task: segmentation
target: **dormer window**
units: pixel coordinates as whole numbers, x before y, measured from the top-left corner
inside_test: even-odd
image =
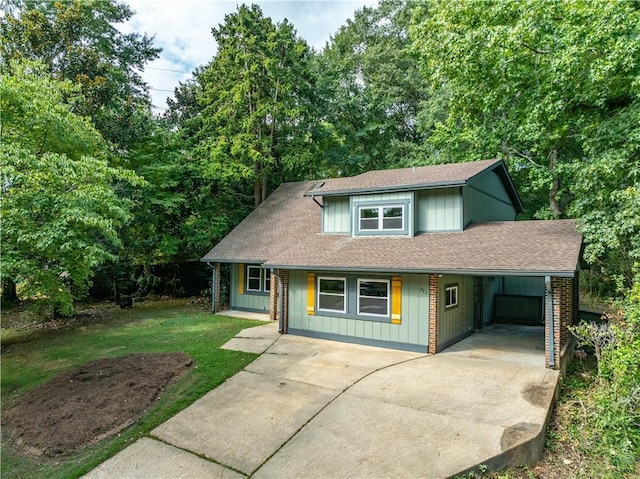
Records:
[[[360,230],[394,231],[403,230],[404,218],[404,205],[395,205],[393,206],[363,207],[359,207],[359,218]]]
[[[399,201],[394,202],[356,202],[355,207],[356,218],[354,226],[356,235],[402,234],[407,234],[408,230],[408,201]]]

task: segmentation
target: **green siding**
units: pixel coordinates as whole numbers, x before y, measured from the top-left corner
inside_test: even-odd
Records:
[[[516,215],[516,211],[508,194],[502,182],[495,172],[491,172],[477,178],[464,189],[464,217],[465,225],[475,222],[502,221],[510,221],[515,220]]]
[[[422,232],[453,231],[461,230],[463,226],[461,223],[462,217],[462,205],[460,189],[456,188],[449,188],[430,190],[425,190],[418,192],[416,223],[417,223],[417,231]]]
[[[353,223],[352,227],[352,231],[356,230],[357,215],[355,211],[355,203],[371,201],[391,201],[396,200],[409,202],[406,214],[408,215],[407,234],[409,236],[413,236],[414,232],[414,212],[414,192],[395,192],[393,193],[370,194],[364,195],[355,195],[351,197],[350,209],[352,213],[351,218]]]
[[[398,325],[389,323],[359,319],[314,315],[307,315],[307,271],[296,271],[292,270],[289,274],[289,327],[294,329],[346,336],[368,340],[389,341],[426,346],[428,342],[428,316],[429,312],[428,287],[428,275],[401,275],[402,281],[402,323]]]
[[[545,286],[544,277],[502,277],[502,287],[500,292],[504,294],[517,295],[540,296],[545,296]]]
[[[230,305],[231,309],[245,310],[261,312],[269,312],[269,294],[250,294],[252,293],[239,294],[239,264],[231,264]]]
[[[345,196],[343,197],[327,197],[323,199],[324,208],[322,208],[323,230],[324,233],[340,234],[350,234],[350,206],[349,197]]]
[[[468,333],[473,331],[473,276],[449,275],[444,275],[439,278],[438,285],[438,347],[445,344],[449,344],[453,341]],[[445,287],[452,284],[458,284],[458,306],[447,310],[445,308]]]

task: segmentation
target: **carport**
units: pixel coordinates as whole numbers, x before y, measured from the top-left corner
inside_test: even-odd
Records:
[[[573,344],[568,327],[578,322],[578,265],[573,271],[535,270],[479,272],[484,274],[466,275],[430,274],[429,354],[441,353],[476,332],[474,340],[465,342],[467,350],[474,347],[493,351],[495,355],[512,354],[518,350],[542,352],[539,358],[540,363],[551,369],[561,369],[566,367],[566,362],[572,353]],[[460,307],[450,311],[446,306],[447,290],[453,284],[457,285],[456,294],[461,295],[456,300]],[[495,334],[477,334],[491,332]]]

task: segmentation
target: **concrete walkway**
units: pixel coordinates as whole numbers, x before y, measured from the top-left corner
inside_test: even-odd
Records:
[[[274,478],[407,477],[442,478],[454,476],[483,463],[493,468],[509,465],[531,464],[537,460],[544,443],[544,433],[559,375],[543,367],[544,357],[537,348],[539,333],[502,327],[488,328],[435,356],[291,336],[279,336],[276,323],[245,330],[224,347],[266,351],[249,366],[154,430],[151,438],[143,438],[84,476],[89,478],[236,477]],[[503,348],[497,355],[494,346],[502,344]]]

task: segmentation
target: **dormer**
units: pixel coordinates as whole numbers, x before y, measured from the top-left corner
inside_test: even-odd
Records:
[[[412,236],[423,233],[462,231],[472,223],[496,221],[512,221],[522,210],[522,203],[501,159],[469,163],[461,163],[369,172],[354,177],[334,179],[316,183],[305,195],[314,199],[322,208],[322,233],[327,234],[347,234],[353,236]]]

